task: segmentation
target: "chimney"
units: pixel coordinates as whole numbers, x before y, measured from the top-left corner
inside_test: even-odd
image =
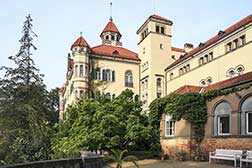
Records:
[[[184,49],[186,53],[190,52],[193,48],[193,44],[189,43],[185,43],[184,45]]]

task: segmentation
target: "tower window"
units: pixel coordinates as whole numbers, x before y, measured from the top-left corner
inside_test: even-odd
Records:
[[[164,34],[164,27],[161,27],[161,34]]]
[[[84,73],[84,70],[83,65],[80,65],[80,70],[79,68],[80,72],[80,77],[83,77]]]
[[[156,32],[159,33],[160,29],[159,31],[160,27],[158,26],[156,26]]]
[[[105,38],[106,38],[107,41],[109,38],[108,34]]]
[[[111,37],[111,40],[115,40],[115,36],[113,34]]]

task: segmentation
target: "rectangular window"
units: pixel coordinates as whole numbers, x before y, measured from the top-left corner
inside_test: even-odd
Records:
[[[232,42],[234,42],[234,49],[237,49],[238,47],[238,39],[236,39]]]
[[[76,65],[75,68],[75,77],[79,76],[78,75],[78,65]]]
[[[80,65],[80,77],[83,77],[84,73],[83,65]]]
[[[203,59],[204,60],[202,56],[199,60],[199,65],[200,67],[203,63]]]
[[[175,121],[172,121],[170,116],[168,115],[166,115],[165,122],[165,136],[168,137],[174,136],[174,129]]]
[[[85,65],[85,75],[88,76],[88,65]]]
[[[164,34],[164,27],[161,27],[161,34]]]
[[[100,69],[96,69],[95,72],[95,78],[96,80],[100,80],[101,78],[101,76]]]
[[[240,37],[241,43],[241,45],[245,45],[246,44],[246,40],[245,35],[244,35]]]
[[[187,72],[190,71],[190,64],[189,64],[186,66]]]
[[[246,122],[247,128],[247,132],[248,134],[252,134],[252,112],[247,113],[247,117],[246,115],[247,121]]]
[[[159,29],[161,28],[158,26],[156,26],[156,32],[159,33],[161,31]]]
[[[230,133],[230,116],[228,115],[224,115],[226,116],[219,116],[218,119],[218,134],[221,135],[229,135]]]
[[[228,43],[227,44],[227,52],[230,52],[232,49],[232,43],[230,42]]]
[[[212,61],[213,59],[213,52],[210,52],[209,55],[209,60]]]
[[[209,59],[208,55],[205,55],[204,58],[205,58],[204,63],[208,63]]]

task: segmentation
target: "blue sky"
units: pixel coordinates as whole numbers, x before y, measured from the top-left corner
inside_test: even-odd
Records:
[[[83,36],[92,47],[102,43],[99,36],[109,19],[110,14],[109,3],[113,2],[113,18],[115,23],[123,36],[121,40],[124,47],[136,51],[137,47],[137,38],[136,31],[147,18],[154,13],[170,19],[174,22],[172,30],[172,45],[176,47],[183,47],[185,42],[190,42],[196,46],[201,42],[205,41],[214,35],[220,30],[224,29],[252,13],[252,0],[246,0],[178,0],[174,1],[168,0],[94,0],[90,1],[84,0],[1,0],[0,7],[0,21],[1,25],[0,32],[0,47],[1,53],[0,60],[0,66],[5,65],[12,66],[11,62],[6,58],[11,55],[15,55],[19,49],[19,45],[18,41],[22,35],[21,32],[23,23],[26,15],[30,13],[33,19],[34,30],[38,36],[34,42],[39,50],[33,52],[33,58],[41,73],[45,75],[44,81],[48,89],[63,85],[65,79],[67,56],[71,45],[79,36],[80,32],[83,32]],[[2,71],[0,77],[4,77]]]

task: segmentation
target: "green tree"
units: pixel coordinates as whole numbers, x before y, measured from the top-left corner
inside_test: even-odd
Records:
[[[10,56],[9,59],[15,63],[16,67],[1,67],[2,70],[5,70],[5,75],[3,79],[0,79],[0,135],[0,145],[1,149],[0,155],[0,159],[7,163],[22,162],[43,159],[49,159],[50,149],[50,138],[52,134],[51,127],[55,121],[52,119],[54,114],[51,105],[51,100],[42,79],[43,75],[40,74],[32,58],[32,50],[37,50],[33,43],[33,38],[38,36],[32,31],[32,20],[29,14],[25,20],[22,32],[23,34],[22,38],[19,40],[20,44],[19,52],[14,56]]]
[[[149,126],[147,116],[141,113],[141,103],[134,99],[133,92],[130,90],[125,90],[116,98],[112,100],[102,97],[98,99],[83,99],[74,105],[69,107],[66,112],[67,114],[67,119],[59,123],[57,127],[58,131],[53,140],[53,148],[56,154],[69,155],[85,150],[92,151],[109,151],[113,149],[148,150],[151,144],[150,142],[152,135],[152,127]]]

